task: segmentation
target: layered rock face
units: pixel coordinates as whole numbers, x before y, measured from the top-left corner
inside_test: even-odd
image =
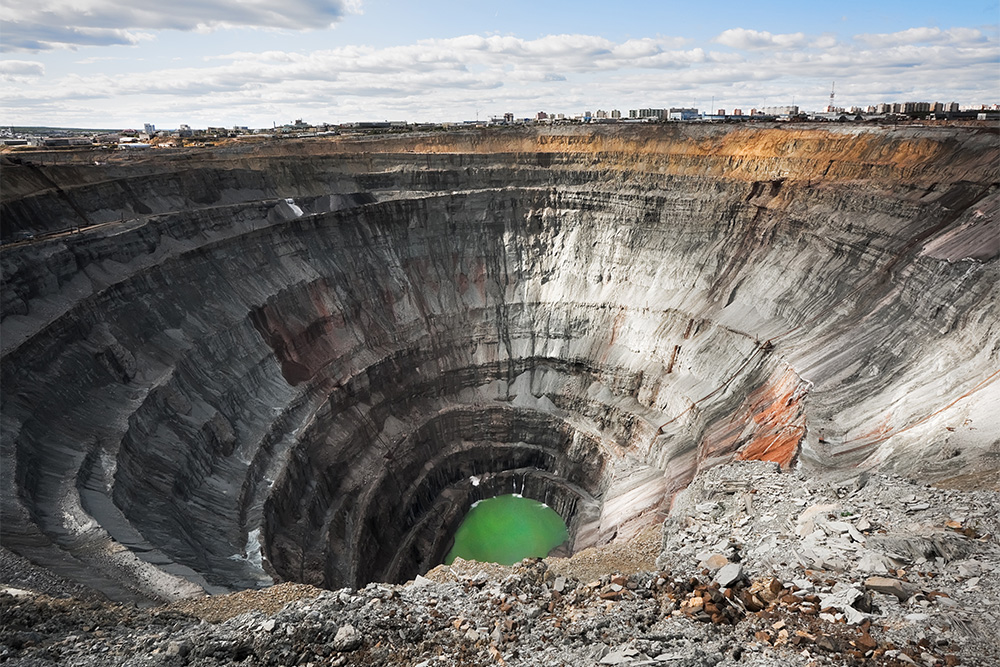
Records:
[[[119,160],[91,154],[81,163],[4,164],[3,234],[27,229],[40,236],[3,250],[2,391],[3,546],[116,597],[168,598],[290,580],[332,587],[408,579],[440,562],[464,513],[476,499],[514,491],[544,501],[566,518],[576,549],[627,536],[656,519],[698,469],[736,458],[774,460],[785,466],[882,468],[934,479],[997,469],[998,424],[1000,201],[997,133],[969,128],[665,127],[618,126],[299,141]]]

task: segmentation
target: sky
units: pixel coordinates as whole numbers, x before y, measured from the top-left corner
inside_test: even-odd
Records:
[[[419,0],[5,0],[0,25],[0,125],[110,128],[234,126],[271,127],[302,119],[310,123],[392,120],[432,122],[484,119],[510,112],[520,119],[542,111],[572,115],[588,111],[676,106],[731,110],[794,104],[811,111],[825,107],[833,87],[837,106],[916,101],[992,104],[1000,102],[1000,3],[996,0],[828,0],[820,3],[791,0],[617,2],[612,0],[463,2]]]

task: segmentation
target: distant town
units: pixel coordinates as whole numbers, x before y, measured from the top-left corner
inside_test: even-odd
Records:
[[[816,122],[889,123],[952,120],[1000,120],[1000,104],[984,105],[961,105],[956,102],[904,102],[845,108],[829,105],[821,111],[803,111],[797,105],[773,106],[744,110],[740,108],[703,111],[696,108],[646,108],[623,111],[600,109],[573,114],[538,112],[532,117],[517,117],[510,112],[487,119],[436,123],[410,123],[406,121],[378,121],[312,124],[299,119],[284,125],[254,129],[247,126],[193,128],[185,123],[174,129],[157,129],[154,123],[146,123],[141,130],[131,129],[97,131],[93,130],[48,128],[0,128],[0,146],[57,147],[77,147],[98,145],[129,150],[191,146],[211,146],[220,141],[274,137],[305,137],[359,133],[445,130],[460,127],[484,127],[550,124],[658,123],[688,122],[729,123],[752,122]]]

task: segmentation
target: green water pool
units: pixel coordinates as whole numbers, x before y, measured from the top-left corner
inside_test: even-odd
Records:
[[[545,504],[517,495],[506,495],[480,501],[473,506],[456,533],[454,545],[445,560],[445,564],[451,564],[456,557],[483,562],[491,562],[510,565],[528,557],[546,557],[550,551],[564,542],[568,536],[567,528],[559,515]]]

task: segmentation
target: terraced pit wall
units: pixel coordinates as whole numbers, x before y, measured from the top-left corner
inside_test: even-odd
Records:
[[[669,125],[499,130],[278,142],[194,152],[157,152],[126,158],[96,152],[54,164],[21,153],[3,165],[2,234],[36,234],[3,249],[2,340],[2,543],[38,563],[120,598],[172,598],[290,580],[332,587],[408,579],[440,562],[465,511],[477,499],[514,491],[547,502],[566,519],[576,549],[624,538],[655,521],[698,469],[734,458],[765,459],[787,466],[889,468],[930,479],[996,470],[1000,438],[994,407],[1000,400],[998,133],[988,128]]]

